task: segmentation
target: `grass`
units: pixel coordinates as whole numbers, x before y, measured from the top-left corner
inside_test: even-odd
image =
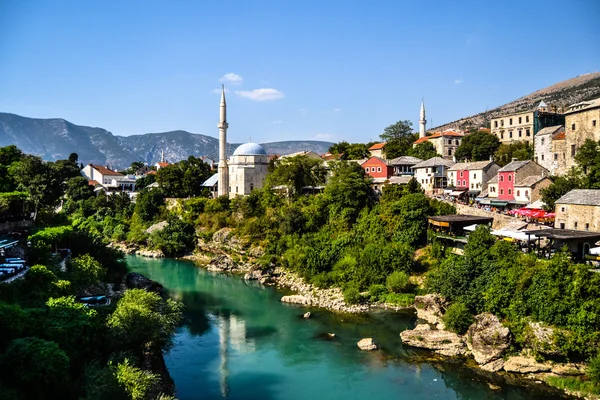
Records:
[[[380,296],[380,301],[387,303],[393,304],[398,306],[405,307],[411,306],[414,302],[415,295],[412,293],[387,293]]]
[[[578,392],[587,395],[593,394],[594,395],[600,395],[600,385],[584,378],[580,377],[558,377],[550,376],[546,378],[546,382],[552,386],[557,387],[561,389],[566,390],[573,392]]]

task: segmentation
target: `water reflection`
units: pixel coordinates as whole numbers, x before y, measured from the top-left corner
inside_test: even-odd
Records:
[[[462,362],[431,362],[431,353],[403,346],[398,333],[415,325],[414,313],[405,314],[382,312],[359,316],[333,314],[322,310],[279,303],[280,294],[273,289],[222,275],[210,273],[189,263],[172,260],[152,260],[128,258],[130,268],[162,283],[170,295],[186,304],[185,321],[177,333],[174,347],[166,359],[169,370],[176,384],[178,398],[183,399],[350,399],[513,399],[562,398],[556,394],[540,389],[539,385],[525,388],[513,385],[496,375],[489,375],[466,368]],[[360,352],[355,344],[363,337],[373,337],[383,350],[375,352]],[[305,311],[312,311],[311,319],[299,318]],[[330,341],[322,338],[328,333],[336,333]],[[491,381],[502,390],[492,390],[488,385]]]

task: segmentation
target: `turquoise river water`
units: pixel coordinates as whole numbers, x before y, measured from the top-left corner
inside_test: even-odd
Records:
[[[411,313],[375,312],[365,315],[340,315],[320,309],[288,305],[278,302],[283,293],[272,288],[246,282],[238,277],[212,273],[189,262],[166,259],[159,260],[133,257],[127,257],[129,268],[163,284],[169,295],[185,304],[185,318],[175,337],[173,349],[165,356],[167,366],[176,386],[176,394],[179,399],[306,399],[310,400],[343,399],[556,399],[564,398],[540,384],[514,385],[499,375],[485,374],[465,366],[463,361],[431,360],[431,353],[403,346],[398,333],[414,327],[416,319]],[[374,352],[361,352],[355,344],[363,337],[373,337],[382,349]],[[307,320],[300,318],[305,311],[311,311],[312,317]],[[336,333],[332,340],[326,333]],[[492,391],[490,384],[497,387]]]

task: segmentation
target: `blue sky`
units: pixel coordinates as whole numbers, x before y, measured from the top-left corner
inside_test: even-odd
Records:
[[[229,142],[311,139],[362,142],[376,140],[384,128],[398,120],[412,120],[416,130],[421,97],[425,98],[429,128],[494,107],[541,88],[581,74],[600,70],[600,2],[595,0],[549,1],[326,1],[322,0],[224,1],[208,0],[162,1],[0,0],[0,111],[38,118],[62,117],[76,124],[102,127],[120,136],[180,129],[217,137],[219,95],[214,92],[223,81],[228,89]]]

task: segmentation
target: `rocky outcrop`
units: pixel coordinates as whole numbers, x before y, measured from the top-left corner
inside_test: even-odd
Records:
[[[158,293],[162,291],[163,287],[161,284],[148,278],[141,274],[135,272],[131,272],[126,275],[125,280],[125,284],[128,289],[143,289],[147,291],[157,292]]]
[[[453,332],[442,330],[432,330],[428,324],[421,324],[416,326],[414,330],[406,330],[400,333],[401,338],[403,343],[415,347],[423,348],[432,350],[439,354],[447,356],[460,356],[465,355],[467,350],[464,341],[460,336]]]
[[[108,248],[109,247],[119,250],[125,254],[135,254],[139,247],[135,245],[127,243],[121,242],[113,242],[108,244]]]
[[[586,366],[581,364],[569,363],[564,364],[559,364],[553,365],[551,371],[553,374],[565,376],[575,376],[584,375],[586,372]]]
[[[547,372],[551,371],[552,367],[548,364],[543,364],[536,361],[533,357],[525,356],[514,356],[509,358],[505,362],[503,367],[505,371],[524,374],[531,373]]]
[[[474,322],[469,328],[466,335],[467,346],[478,364],[487,364],[493,361],[500,359],[511,343],[511,335],[509,329],[503,326],[495,315],[488,313],[484,313],[474,317]],[[487,368],[497,368],[498,362],[491,366]]]
[[[244,280],[258,280],[260,281],[263,276],[263,272],[259,269],[254,269],[244,275]]]
[[[559,355],[560,351],[554,342],[555,328],[546,325],[541,322],[529,322],[525,330],[526,344],[539,354],[552,356]]]
[[[283,296],[280,301],[286,303],[298,304],[303,305],[309,305],[310,303],[308,299],[304,296],[300,295],[289,295],[287,296]]]
[[[150,234],[151,234],[154,232],[160,231],[164,229],[167,225],[168,227],[168,222],[166,221],[162,221],[160,222],[159,222],[150,226],[150,227],[146,229],[145,233]]]
[[[164,258],[165,256],[163,252],[159,250],[140,249],[135,252],[136,255],[151,258]]]
[[[220,255],[213,258],[207,266],[208,271],[222,272],[230,272],[237,269],[237,264],[229,257],[225,255]]]
[[[241,240],[233,235],[233,229],[225,227],[221,229],[213,234],[212,240],[216,245],[221,246],[225,246],[233,249],[243,254],[243,252],[239,251],[243,249],[243,244]]]
[[[371,351],[376,350],[379,348],[378,347],[375,343],[372,338],[364,338],[357,342],[357,346],[362,350],[367,351]]]
[[[438,294],[430,294],[423,296],[415,296],[414,305],[416,309],[418,318],[422,319],[435,326],[440,330],[444,330],[445,326],[442,319],[448,305],[448,304],[445,298]]]

